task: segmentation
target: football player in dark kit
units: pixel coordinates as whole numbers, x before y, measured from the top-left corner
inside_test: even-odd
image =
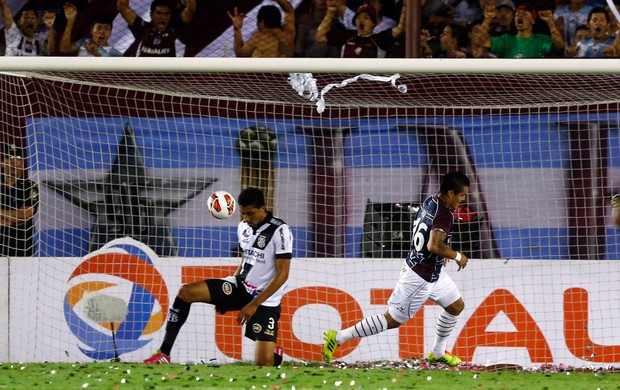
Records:
[[[33,218],[38,208],[38,189],[37,185],[25,177],[25,162],[23,150],[15,145],[5,145],[2,157],[0,185],[0,255],[12,257],[24,257],[33,256],[35,251],[34,240],[34,225]]]
[[[255,364],[262,366],[278,366],[282,361],[282,353],[276,345],[282,297],[286,288],[292,256],[293,239],[289,225],[266,210],[264,193],[259,189],[251,187],[243,190],[239,195],[237,201],[242,219],[237,228],[237,234],[242,260],[235,274],[222,279],[211,279],[183,285],[168,312],[165,336],[159,350],[144,362],[148,364],[167,364],[171,362],[170,353],[178,333],[188,317],[191,304],[196,302],[213,304],[218,312],[237,311],[237,323],[245,326],[245,336],[256,342],[255,353]]]
[[[454,250],[450,246],[454,216],[452,212],[466,199],[470,184],[468,177],[460,172],[452,172],[444,175],[441,180],[439,194],[426,198],[417,212],[413,225],[411,249],[404,262],[399,279],[387,303],[389,307],[385,313],[365,318],[353,326],[340,331],[332,330],[325,332],[325,341],[322,353],[325,361],[329,363],[339,345],[349,340],[378,334],[387,330],[397,328],[415,315],[429,298],[443,308],[437,319],[435,341],[427,359],[430,364],[442,364],[450,366],[459,366],[461,359],[447,352],[446,347],[448,337],[456,325],[459,315],[464,308],[464,302],[455,283],[445,270],[445,265],[452,259],[458,266],[458,270],[465,268],[468,262],[467,256]]]

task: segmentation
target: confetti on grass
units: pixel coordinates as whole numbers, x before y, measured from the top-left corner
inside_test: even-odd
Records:
[[[393,360],[371,361],[348,363],[340,361],[334,361],[326,367],[335,367],[343,369],[378,369],[401,370],[444,370],[485,372],[508,371],[535,372],[553,373],[556,372],[590,372],[595,373],[599,372],[606,373],[620,373],[620,367],[615,367],[611,365],[607,365],[603,367],[587,366],[580,367],[566,366],[563,364],[545,364],[538,366],[528,367],[524,367],[520,365],[512,364],[478,365],[470,363],[463,363],[456,367],[451,367],[441,364],[435,365],[431,365],[424,359],[404,359],[400,360]]]

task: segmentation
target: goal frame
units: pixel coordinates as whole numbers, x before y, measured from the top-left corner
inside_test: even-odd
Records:
[[[290,73],[338,74],[337,80],[341,74],[403,74],[440,76],[447,75],[522,75],[620,75],[620,60],[611,59],[571,60],[528,59],[518,60],[509,60],[469,59],[463,60],[441,59],[348,60],[338,59],[316,59],[294,58],[289,59],[209,58],[96,58],[40,57],[31,58],[3,57],[0,61],[0,72],[14,76],[21,82],[26,82],[30,78],[35,79],[37,75],[58,72],[91,72],[108,77],[119,83],[113,87],[131,91],[132,86],[113,73],[152,73],[157,77],[157,73],[192,73],[196,75],[212,73],[236,73],[245,78],[244,74],[259,73],[277,82],[276,91],[288,91],[293,98],[296,93],[287,83],[286,75]],[[566,322],[572,330],[587,329],[588,313],[586,308],[577,316],[559,311],[553,311],[550,316],[542,309],[548,307],[537,302],[539,289],[553,289],[545,293],[555,298],[554,305],[561,308],[562,302],[572,302],[574,306],[585,307],[590,300],[592,305],[592,324],[598,325],[607,313],[605,306],[608,293],[614,291],[612,279],[620,265],[616,262],[602,261],[574,261],[566,271],[564,264],[540,258],[523,264],[525,268],[513,257],[500,258],[496,257],[486,262],[484,267],[493,269],[497,278],[509,280],[516,273],[527,269],[525,277],[531,276],[533,281],[523,285],[518,283],[513,292],[490,286],[473,299],[469,297],[466,302],[470,307],[458,329],[452,337],[450,343],[454,342],[458,351],[466,351],[465,356],[473,356],[475,348],[461,341],[481,334],[496,336],[500,344],[503,332],[486,331],[479,321],[481,313],[489,307],[495,308],[500,316],[505,312],[504,307],[515,306],[520,310],[509,313],[508,318],[521,318],[531,310],[532,314],[528,325],[539,323],[544,325]],[[356,306],[359,301],[364,311],[346,311],[348,318],[361,318],[362,314],[384,311],[385,303],[395,281],[393,271],[397,272],[402,259],[393,257],[383,259],[381,271],[386,273],[385,277],[378,275],[373,267],[376,259],[344,259],[335,267],[335,276],[347,272],[346,267],[355,264],[365,271],[360,274],[365,278],[350,284],[339,280],[333,285],[323,286],[317,291],[316,286],[308,284],[323,278],[314,274],[316,268],[320,273],[329,265],[333,265],[327,257],[318,259],[299,256],[300,261],[296,263],[295,277],[291,284],[291,295],[287,296],[285,315],[287,321],[282,321],[284,333],[291,335],[295,333],[293,317],[310,317],[307,312],[315,309],[316,302],[312,300],[323,295],[333,294],[334,290],[345,292],[353,298],[346,305]],[[342,349],[342,355],[350,359],[367,358],[378,343],[399,346],[398,356],[403,357],[416,356],[421,358],[424,349],[430,347],[428,341],[417,344],[407,341],[409,337],[424,341],[429,335],[419,333],[425,326],[430,329],[434,326],[429,319],[424,320],[424,313],[420,313],[422,318],[417,318],[398,332],[392,332],[368,344],[364,343],[358,348]],[[589,332],[583,331],[568,341],[580,340],[567,348],[574,358],[566,352],[554,361],[560,363],[576,361],[581,365],[581,356],[588,352],[592,341],[601,340],[595,346],[602,356],[618,344],[616,337],[610,342],[594,330],[591,337]],[[76,257],[59,260],[51,257],[47,259],[17,259],[4,262],[7,270],[13,267],[17,270],[38,270],[51,264],[55,267],[59,267],[55,275],[67,275],[82,264],[82,260]],[[153,269],[164,269],[166,279],[174,281],[169,290],[171,298],[174,294],[177,270],[187,266],[188,273],[197,272],[203,265],[204,259],[198,256],[194,258],[184,257],[175,258],[174,263],[166,261],[155,262]],[[288,355],[296,359],[317,358],[320,345],[306,335],[304,348],[298,348],[296,339],[292,337],[285,338]],[[476,106],[475,110],[504,114],[511,111],[510,104],[504,104],[500,107],[490,107],[486,104],[478,106],[467,101],[467,106],[445,106],[446,115],[470,115],[460,113]],[[355,118],[370,115],[377,110],[391,110],[389,102],[377,109],[372,101],[360,108],[338,107],[324,117],[332,121],[335,110],[349,111],[349,115]],[[451,272],[458,286],[465,292],[479,291],[481,282],[469,273],[458,273],[452,268]],[[217,356],[233,359],[248,358],[239,351],[251,351],[248,346],[241,347],[244,341],[238,333],[236,343],[228,351],[222,346]],[[322,120],[308,101],[304,100],[304,104],[295,103],[292,109],[283,114],[286,120],[294,119],[303,108],[303,113],[312,110],[311,119]],[[562,284],[546,283],[537,279],[539,269],[546,265],[562,279]],[[227,113],[234,117],[240,111],[253,104],[257,105],[268,106],[269,102],[251,103],[244,95]],[[532,362],[539,363],[548,357],[546,353],[550,348],[533,343],[527,345],[531,351],[539,353],[536,358],[532,357]],[[225,333],[221,330],[227,327],[232,328],[231,324],[217,317],[215,325],[215,343]],[[329,317],[331,321],[337,324],[335,312],[342,309],[334,306],[330,309],[322,308],[323,316],[315,321]],[[592,276],[591,285],[584,287],[579,277],[589,272],[593,275],[601,275],[607,279],[601,281]],[[227,259],[217,264],[217,270],[227,270],[237,263],[237,259]],[[418,107],[408,107],[408,100],[402,100],[401,112],[414,112]],[[209,312],[205,314],[201,312],[200,317],[191,321],[200,322],[206,317],[210,322],[213,317]],[[191,112],[169,110],[170,115],[191,116]],[[305,294],[318,294],[299,305],[298,299]],[[615,363],[620,360],[606,360],[602,357],[592,363],[599,364]],[[69,332],[64,332],[67,343],[74,347],[75,341]],[[427,315],[430,319],[438,308],[430,306],[426,308]],[[72,280],[60,280],[72,289],[78,284]],[[143,351],[137,351],[129,357],[138,362]],[[254,84],[248,91],[248,95],[255,94],[260,85]],[[172,95],[174,99],[180,99],[175,92],[164,90],[161,95]],[[35,304],[44,307],[52,307],[43,298]],[[57,285],[59,280],[46,280],[42,285]],[[521,97],[518,93],[507,93],[502,90],[508,98]],[[65,329],[60,318],[53,329]],[[606,290],[597,290],[597,285],[606,285],[613,286]],[[93,78],[87,86],[91,87],[101,79]],[[614,108],[620,105],[620,99],[613,97]],[[554,107],[556,95],[550,94],[551,100],[550,106]],[[397,129],[405,133],[411,131],[407,126]],[[493,95],[481,93],[492,103]],[[20,303],[13,292],[12,304]],[[550,334],[560,334],[561,330],[553,329]],[[329,298],[340,304],[340,294],[337,298]],[[188,341],[179,348],[186,351]],[[440,112],[435,106],[428,111]],[[0,341],[0,357],[4,348]],[[286,98],[290,95],[283,92],[280,96]],[[522,361],[528,359],[521,356],[516,356]],[[309,268],[300,268],[305,264],[310,264]],[[61,294],[64,290],[57,289],[56,294]],[[496,306],[499,301],[507,306]],[[17,327],[15,319],[10,326]],[[565,339],[553,336],[555,341]],[[513,359],[515,356],[507,355],[506,359]],[[583,359],[583,363],[590,363],[589,359]],[[96,99],[87,103],[97,104]],[[54,303],[61,302],[54,296]],[[213,344],[209,338],[205,343],[211,342],[210,349]],[[206,84],[197,84],[206,89]],[[574,360],[565,360],[566,355]],[[476,267],[475,261],[469,269]],[[528,340],[539,340],[539,338],[528,338]],[[223,88],[229,88],[229,85],[223,84]],[[155,93],[149,89],[146,94]],[[571,93],[570,84],[566,89]],[[157,335],[157,340],[161,340],[161,335]],[[394,355],[395,351],[385,351]],[[366,92],[360,87],[357,91]],[[577,101],[576,105],[580,107],[581,102]],[[20,284],[12,282],[13,287]],[[428,86],[434,86],[432,80]],[[348,103],[350,98],[348,94],[346,98]],[[489,278],[489,285],[494,281]],[[37,343],[35,348],[42,348]],[[33,317],[40,315],[34,312]],[[196,276],[205,277],[201,273]],[[549,331],[543,327],[543,332]]]
[[[237,73],[293,73],[306,72],[329,73],[413,73],[458,74],[613,74],[620,73],[620,59],[428,59],[367,59],[301,58],[164,58],[114,57],[107,58],[86,57],[0,57],[0,72],[41,72],[45,71],[102,72],[177,72],[200,73],[216,72]]]

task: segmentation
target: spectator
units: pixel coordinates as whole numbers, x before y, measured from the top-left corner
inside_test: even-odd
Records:
[[[394,27],[398,24],[395,20],[385,15],[384,16],[384,11],[383,0],[370,0],[366,2],[374,7],[377,15],[377,23],[373,31],[375,33],[390,29]]]
[[[341,46],[341,57],[346,58],[385,58],[388,50],[391,50],[395,40],[403,34],[406,14],[404,3],[398,25],[390,29],[374,34],[372,33],[377,22],[376,10],[370,4],[364,3],[358,8],[352,21],[356,26],[356,30],[348,30],[340,23],[335,19],[336,13],[336,8],[329,6],[326,14],[317,31],[316,42],[326,42],[330,45]]]
[[[576,29],[575,36],[575,44],[591,38],[591,34],[590,29],[587,25],[581,25]]]
[[[53,55],[55,51],[55,47],[56,41],[54,27],[56,16],[54,12],[46,11],[42,19],[47,31],[44,33],[36,32],[39,22],[37,10],[30,6],[26,5],[17,13],[14,24],[13,16],[6,0],[0,0],[0,8],[5,28],[5,39],[6,43],[5,56],[32,56]]]
[[[558,50],[564,50],[564,42],[563,35],[554,24],[552,11],[548,10],[540,11],[539,16],[546,23],[550,30],[551,36],[544,34],[533,34],[533,28],[537,15],[536,10],[526,5],[521,5],[515,11],[515,25],[517,32],[516,34],[507,34],[495,37],[491,37],[488,32],[488,28],[496,15],[496,11],[495,7],[487,7],[485,10],[485,17],[483,23],[485,34],[486,35],[482,41],[483,47],[490,48],[491,52],[502,58],[540,58],[549,56],[553,49]]]
[[[496,16],[494,20],[491,24],[489,29],[489,33],[492,37],[496,36],[500,36],[506,34],[515,34],[516,32],[514,25],[514,14],[515,6],[512,0],[501,0],[497,2],[496,9]]]
[[[117,8],[120,13],[128,24],[130,30],[134,36],[135,40],[125,52],[123,56],[154,57],[177,57],[176,42],[180,38],[178,29],[192,21],[196,8],[196,0],[185,0],[185,6],[180,14],[180,18],[173,18],[174,4],[168,0],[153,0],[150,7],[150,12],[151,22],[144,21],[129,5],[129,0],[117,0]]]
[[[437,57],[441,52],[439,38],[443,32],[446,25],[457,23],[455,19],[456,17],[456,11],[453,5],[446,3],[438,9],[436,13],[428,17],[427,20],[423,21],[423,28],[421,32],[421,41],[422,57]]]
[[[554,21],[558,27],[564,34],[564,38],[566,46],[571,46],[576,44],[574,36],[577,28],[579,26],[587,23],[588,16],[593,7],[588,6],[586,0],[570,0],[568,4],[561,8],[554,11]]]
[[[25,161],[23,151],[15,145],[5,145],[2,157],[2,175],[0,179],[0,256],[34,256],[34,225],[33,218],[38,208],[38,189],[37,185],[25,177]]]
[[[271,5],[262,6],[259,10],[257,17],[257,26],[258,30],[244,43],[241,31],[245,14],[239,13],[237,7],[234,8],[234,13],[227,12],[232,22],[234,30],[234,49],[236,57],[292,57],[295,49],[295,10],[291,3],[287,0],[275,0],[284,12],[284,23],[282,23],[282,16],[278,7]]]
[[[564,54],[568,57],[592,58],[595,57],[617,57],[620,52],[620,38],[608,35],[608,25],[610,20],[610,16],[604,8],[596,7],[591,10],[587,21],[591,35],[591,38],[578,42],[575,46],[567,47]]]
[[[468,44],[468,38],[465,27],[457,23],[453,23],[445,26],[439,38],[441,51],[436,57],[443,58],[463,58],[467,57],[467,52],[465,48]]]
[[[316,33],[317,29],[325,15],[327,8],[327,0],[313,0],[311,8],[309,12],[300,15],[296,30],[295,57],[310,57],[314,58],[327,57],[339,57],[338,53],[336,53],[325,43],[316,42]]]
[[[92,24],[90,31],[91,37],[72,42],[71,37],[78,11],[74,4],[70,3],[65,3],[63,7],[67,23],[60,42],[60,52],[66,54],[76,54],[81,57],[119,57],[123,54],[108,44],[108,40],[111,34],[113,19],[104,15],[99,15],[94,18]]]
[[[479,20],[472,23],[468,26],[468,34],[469,38],[468,45],[465,50],[468,57],[479,58],[497,58],[497,56],[490,52],[489,49],[483,46],[484,40],[486,34],[481,30],[485,27],[482,26],[483,21]]]

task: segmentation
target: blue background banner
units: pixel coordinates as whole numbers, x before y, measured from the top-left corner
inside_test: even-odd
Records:
[[[131,187],[144,208],[153,208],[153,231],[139,233],[159,236],[163,241],[152,245],[173,246],[180,256],[211,257],[230,256],[235,245],[236,217],[219,224],[205,216],[206,195],[216,189],[227,189],[236,196],[243,163],[237,145],[240,131],[253,126],[265,126],[276,134],[278,145],[273,164],[277,174],[277,212],[294,228],[296,257],[314,257],[312,210],[316,210],[310,174],[317,171],[316,140],[329,134],[330,129],[343,129],[342,160],[344,170],[346,221],[344,228],[345,257],[360,257],[363,231],[362,219],[365,202],[401,202],[415,200],[423,189],[418,180],[433,160],[415,129],[420,126],[444,126],[456,129],[464,140],[487,200],[485,206],[493,226],[493,236],[501,258],[566,259],[572,244],[566,216],[566,191],[574,161],[571,149],[570,125],[577,123],[593,123],[603,130],[606,178],[605,198],[619,189],[620,146],[617,127],[618,113],[599,114],[453,117],[295,121],[276,119],[243,121],[217,117],[149,119],[145,118],[34,118],[28,124],[29,165],[33,179],[41,183],[42,200],[37,222],[38,254],[45,256],[83,256],[88,252],[94,229],[102,230],[101,215],[117,224],[128,224],[127,215],[115,208],[114,197],[131,196]],[[607,219],[598,222],[605,228],[605,259],[620,259],[620,236]],[[146,177],[129,184],[128,195],[116,190],[123,182],[142,174]],[[183,205],[171,207],[165,201],[176,201],[187,196]],[[401,189],[383,182],[393,175]],[[170,188],[170,180],[181,182],[182,190]]]

